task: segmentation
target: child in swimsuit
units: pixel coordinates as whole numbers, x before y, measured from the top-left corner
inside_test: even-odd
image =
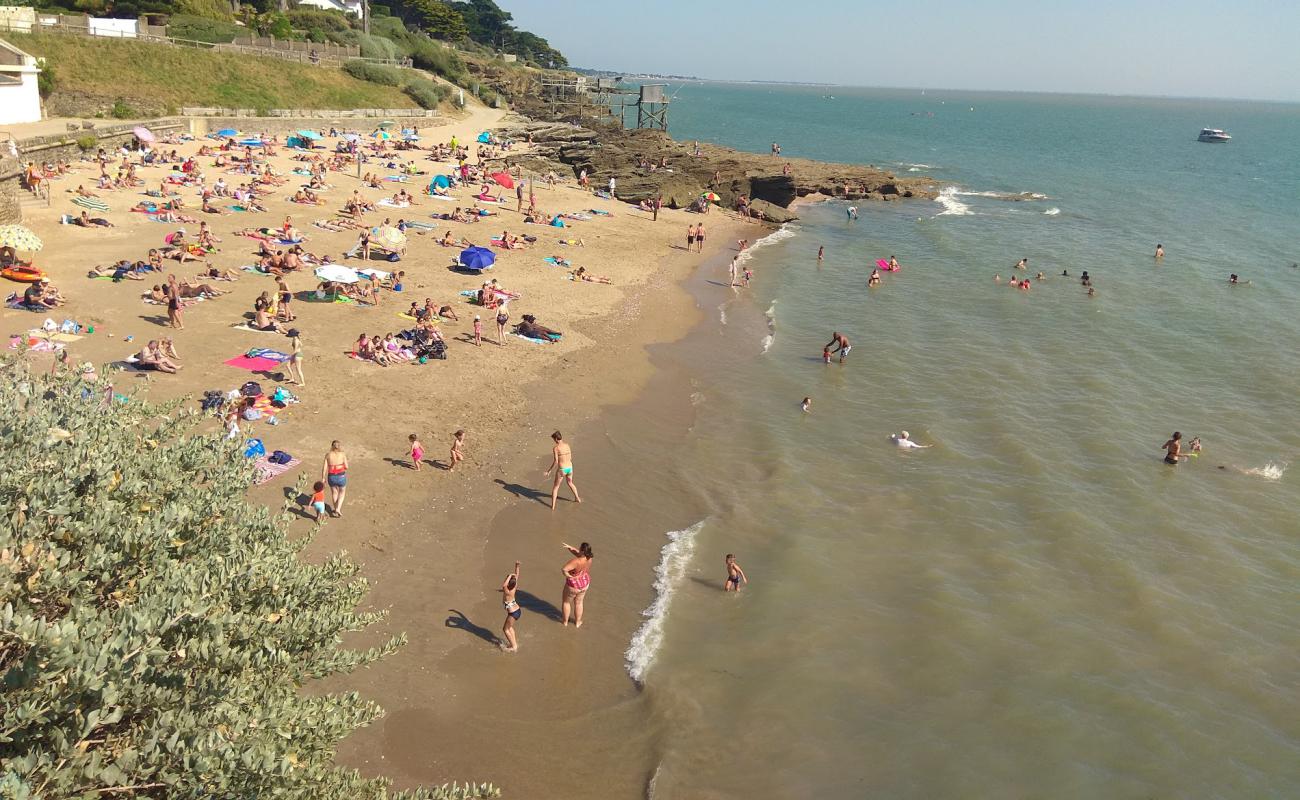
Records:
[[[522,611],[516,599],[516,594],[521,562],[516,561],[513,572],[507,575],[500,590],[503,595],[503,607],[506,613],[502,630],[505,641],[503,648],[506,652],[516,652],[518,648],[517,641],[514,630],[514,622],[520,619]]]
[[[465,430],[458,430],[454,433],[450,453],[450,463],[447,471],[454,470],[455,466],[464,460],[464,456],[461,447],[464,441]]]
[[[322,481],[316,481],[313,487],[314,492],[311,498],[310,504],[315,512],[315,521],[319,525],[325,513],[324,490],[326,484]]]
[[[413,468],[418,472],[421,468],[421,463],[424,453],[422,445],[418,439],[418,435],[413,433],[408,437],[410,444],[410,455],[412,460]]]
[[[747,578],[743,570],[735,560],[735,555],[728,553],[726,557],[725,561],[728,574],[724,586],[724,591],[729,592],[734,591],[739,592],[742,583],[747,584]]]

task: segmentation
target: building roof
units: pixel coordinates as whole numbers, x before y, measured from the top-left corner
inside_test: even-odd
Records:
[[[0,39],[0,70],[8,72],[20,72],[35,71],[37,66],[37,59],[4,40]]]

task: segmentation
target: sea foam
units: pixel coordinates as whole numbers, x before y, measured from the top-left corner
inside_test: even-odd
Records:
[[[1055,216],[1060,214],[1060,209],[1057,207],[1052,207],[1042,212],[1044,215]]]
[[[625,653],[626,667],[631,678],[640,685],[644,682],[644,676],[662,643],[666,616],[676,587],[681,581],[694,551],[696,536],[705,524],[703,520],[685,529],[667,532],[668,543],[661,549],[661,558],[655,569],[655,600],[641,613],[646,619],[633,636]]]
[[[795,237],[801,229],[797,225],[786,224],[771,233],[757,240],[737,256],[737,267],[741,267],[752,258],[752,251]]]
[[[1288,464],[1284,463],[1279,464],[1270,462],[1260,467],[1248,468],[1244,470],[1246,474],[1264,478],[1268,480],[1278,481],[1282,478],[1287,468]]]
[[[943,206],[944,210],[935,216],[952,215],[970,215],[973,213],[968,205],[957,199],[960,193],[957,187],[952,186],[943,188],[935,201]]]

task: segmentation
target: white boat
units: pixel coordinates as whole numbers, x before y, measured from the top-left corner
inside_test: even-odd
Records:
[[[1230,141],[1232,137],[1222,130],[1218,129],[1204,128],[1200,133],[1198,137],[1198,141],[1203,142],[1225,142]]]

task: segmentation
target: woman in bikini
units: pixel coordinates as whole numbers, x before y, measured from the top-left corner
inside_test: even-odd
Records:
[[[520,569],[520,562],[516,561],[513,572],[507,575],[500,589],[503,595],[503,605],[505,612],[505,618],[502,630],[505,641],[503,648],[506,652],[517,652],[518,648],[516,636],[514,630],[514,623],[520,618],[522,611],[516,599],[516,594]]]
[[[345,499],[347,480],[348,460],[339,441],[335,440],[331,444],[331,448],[327,453],[324,460],[322,470],[322,479],[326,481],[330,488],[332,501],[331,516],[336,517],[341,517],[341,508]]]
[[[562,598],[562,624],[567,626],[572,611],[576,629],[582,626],[583,601],[590,584],[590,565],[595,556],[589,543],[583,542],[577,549],[564,543],[562,546],[574,556],[561,568],[566,580]]]

